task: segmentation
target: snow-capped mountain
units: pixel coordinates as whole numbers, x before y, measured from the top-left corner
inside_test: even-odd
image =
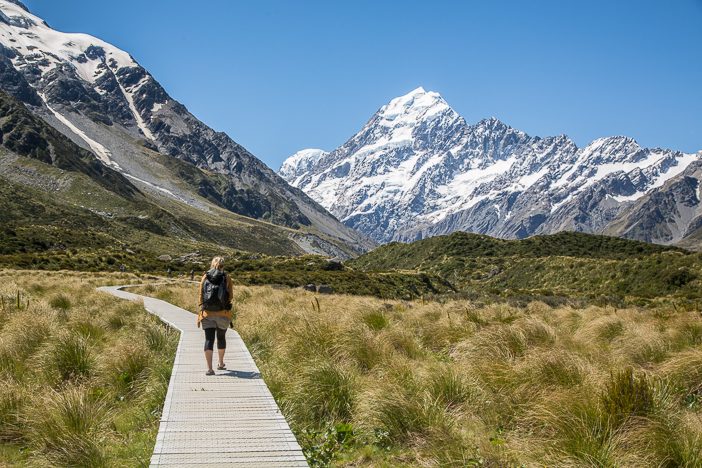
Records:
[[[672,150],[643,148],[629,137],[600,138],[581,149],[565,135],[543,138],[530,136],[493,118],[470,125],[436,92],[428,92],[420,87],[380,108],[359,132],[340,147],[328,153],[319,150],[299,152],[285,161],[279,173],[293,185],[302,189],[346,224],[363,232],[380,242],[405,241],[461,230],[508,238],[521,238],[534,234],[573,230],[598,233],[606,231],[637,202],[650,196],[701,158],[701,154],[687,154]],[[646,239],[659,242],[677,242],[682,235],[658,237],[654,235]],[[624,230],[616,233],[641,238],[641,234]]]
[[[126,52],[90,35],[56,31],[17,0],[0,0],[0,89],[20,100],[32,111],[82,147],[91,151],[106,165],[122,173],[144,191],[208,211],[202,197],[234,212],[295,229],[313,231],[332,241],[345,243],[358,253],[373,245],[364,237],[343,225],[301,191],[290,186],[272,170],[225,134],[215,131],[197,119],[181,104],[172,98],[153,77]],[[163,164],[172,168],[174,163],[163,160],[162,155],[178,159],[205,171],[194,178],[189,169],[179,166],[177,170],[182,177],[177,179],[167,176]]]
[[[279,170],[280,175],[287,180],[294,180],[299,175],[303,175],[310,171],[319,160],[327,155],[328,153],[320,149],[305,149],[298,152],[287,158]]]

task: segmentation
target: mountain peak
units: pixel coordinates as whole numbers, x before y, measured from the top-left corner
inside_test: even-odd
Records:
[[[44,72],[67,62],[74,66],[81,78],[89,82],[94,82],[97,69],[104,60],[87,60],[85,53],[96,46],[103,50],[103,57],[109,63],[113,63],[120,68],[125,67],[133,67],[137,65],[133,58],[126,52],[106,42],[87,34],[77,33],[66,33],[51,29],[43,19],[32,14],[21,2],[14,0],[0,0],[0,44],[14,51],[18,56],[22,57],[19,67],[27,67],[40,66]]]
[[[596,139],[586,146],[585,150],[589,152],[598,152],[619,153],[636,151],[641,149],[641,148],[637,141],[630,137],[619,135],[621,136],[616,136],[604,137]]]
[[[432,91],[427,91],[421,86],[406,94],[395,98],[380,109],[378,113],[386,125],[397,120],[419,121],[423,119],[432,117],[442,111],[451,110],[448,104],[439,93]]]
[[[308,171],[322,159],[330,153],[320,149],[311,148],[298,151],[284,161],[279,170],[279,174],[288,180],[294,180],[295,177],[301,173]]]
[[[520,237],[569,229],[600,232],[631,202],[644,197],[684,171],[699,156],[664,150],[641,148],[632,138],[619,136],[597,139],[581,150],[565,135],[544,138],[532,137],[492,116],[469,126],[438,93],[419,88],[393,99],[376,113],[357,134],[316,164],[303,164],[298,156],[291,157],[296,170],[280,170],[281,175],[327,208],[341,221],[381,242],[414,240],[422,237],[462,230],[504,237]]]
[[[321,149],[313,148],[309,148],[307,149],[299,150],[287,159],[286,160],[281,168],[281,171],[286,165],[294,165],[298,164],[303,161],[308,162],[316,162],[323,157],[329,153]]]
[[[509,128],[509,126],[500,120],[495,117],[491,117],[480,120],[476,125],[478,127],[485,127],[490,129],[501,128]]]

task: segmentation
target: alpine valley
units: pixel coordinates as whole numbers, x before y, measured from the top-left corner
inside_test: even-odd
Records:
[[[466,231],[504,238],[523,238],[534,235],[570,231],[612,235],[658,243],[697,247],[702,236],[702,206],[701,202],[702,153],[690,154],[659,148],[643,148],[631,138],[620,136],[597,139],[581,149],[565,135],[545,138],[530,136],[492,117],[470,125],[436,92],[427,92],[421,87],[392,100],[377,111],[361,130],[340,147],[330,152],[319,150],[303,150],[288,158],[278,173],[294,186],[300,188],[346,224],[382,243],[393,241],[411,241],[455,231]]]
[[[11,243],[9,251],[65,249],[76,243],[102,248],[109,245],[131,250],[144,247],[161,254],[190,249],[202,251],[202,245],[285,255],[316,253],[344,259],[370,249],[375,243],[334,219],[323,207],[279,177],[276,173],[225,134],[209,128],[172,97],[128,53],[87,34],[58,32],[16,0],[0,0],[0,202],[4,207],[2,214],[4,244]]]

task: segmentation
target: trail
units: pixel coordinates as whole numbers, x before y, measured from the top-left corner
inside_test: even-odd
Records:
[[[216,376],[206,376],[203,350],[204,334],[196,325],[196,318],[192,313],[164,301],[123,291],[126,286],[99,287],[99,290],[127,300],[143,300],[145,309],[181,332],[179,343],[164,405],[155,447],[151,460],[151,466],[223,466],[250,467],[293,467],[308,466],[301,449],[259,372],[250,354],[238,333],[230,329],[227,334],[226,371],[217,371]]]

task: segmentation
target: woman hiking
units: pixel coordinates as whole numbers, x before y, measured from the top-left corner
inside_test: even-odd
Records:
[[[205,333],[205,341],[204,352],[208,369],[205,375],[215,375],[212,365],[214,343],[216,335],[218,354],[218,370],[224,370],[226,367],[223,361],[226,347],[226,340],[225,336],[227,329],[230,325],[232,318],[231,307],[232,309],[233,287],[230,276],[223,271],[224,257],[213,257],[211,264],[211,268],[203,274],[199,289],[199,312],[197,320],[198,327],[202,326]]]

